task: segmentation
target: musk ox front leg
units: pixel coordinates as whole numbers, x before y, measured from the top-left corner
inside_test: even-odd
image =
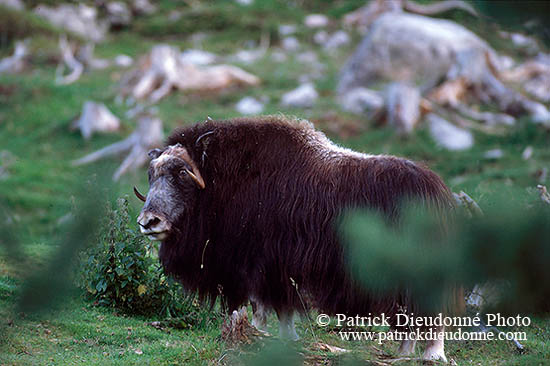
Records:
[[[441,326],[434,329],[437,336],[436,339],[426,341],[426,348],[422,356],[423,360],[430,361],[441,361],[446,363],[447,359],[444,352],[444,338],[443,338],[445,327]]]

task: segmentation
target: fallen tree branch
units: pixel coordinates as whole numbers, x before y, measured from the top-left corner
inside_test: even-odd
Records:
[[[121,141],[105,147],[73,162],[73,166],[78,166],[91,163],[110,156],[117,155],[129,150],[129,154],[127,156],[113,175],[113,180],[117,181],[122,175],[131,170],[135,170],[146,163],[149,159],[147,154],[150,149],[162,146],[163,140],[162,122],[160,119],[144,115],[140,118],[136,130],[125,139]]]
[[[483,212],[477,203],[467,194],[463,191],[459,191],[461,192],[457,194],[453,193],[455,199],[458,204],[466,209],[470,217],[481,217],[484,215]]]
[[[118,118],[111,113],[103,103],[96,103],[92,101],[85,101],[82,112],[79,118],[74,121],[71,127],[73,129],[79,128],[84,139],[89,139],[94,132],[110,132],[118,130],[120,127],[120,122]]]
[[[172,89],[187,90],[198,90],[214,91],[237,85],[256,85],[261,81],[257,77],[237,67],[229,65],[199,66],[183,61],[177,48],[166,45],[159,45],[154,47],[148,55],[141,59],[138,66],[126,74],[120,84],[122,96],[130,96],[136,99],[143,99],[147,98],[154,103],[166,96]]]
[[[493,126],[502,125],[511,126],[515,124],[515,118],[507,114],[501,113],[482,112],[476,111],[466,105],[462,103],[458,103],[455,108],[459,113],[470,119],[482,122],[489,126]]]
[[[407,135],[411,133],[420,119],[420,107],[421,97],[419,89],[408,84],[402,83],[391,83],[387,88],[385,102],[387,119],[389,125],[394,126],[399,135]]]
[[[59,47],[61,51],[62,59],[63,63],[59,64],[56,70],[56,76],[55,83],[58,85],[67,85],[73,83],[79,79],[84,70],[84,65],[75,58],[73,51],[66,37],[67,36],[62,36],[59,41]],[[63,76],[65,64],[71,72],[67,75]]]
[[[27,45],[29,40],[19,41],[15,43],[15,47],[13,55],[3,58],[0,62],[0,73],[15,73],[19,72],[23,69],[24,65],[24,59],[28,53],[28,49]]]
[[[409,0],[373,0],[356,10],[345,15],[343,21],[346,26],[357,26],[360,28],[365,29],[376,19],[382,14],[392,12],[401,12],[406,11],[422,15],[433,15],[445,12],[450,10],[457,9],[463,10],[474,16],[480,16],[472,6],[465,2],[460,0],[448,0],[425,5]]]
[[[83,64],[92,69],[105,69],[111,65],[111,61],[106,59],[102,59],[94,57],[94,53],[95,45],[92,43],[88,43],[80,48],[77,55],[77,59],[81,61]]]
[[[550,204],[550,194],[547,190],[546,186],[542,185],[537,185],[537,189],[539,190],[540,197],[543,202],[547,204]]]
[[[430,106],[430,109],[450,122],[460,128],[475,130],[491,135],[503,135],[507,131],[502,124],[487,124],[481,123],[477,120],[467,119],[468,117],[464,118],[457,109],[459,104],[453,108],[454,107],[445,108],[427,99],[424,99],[426,104]]]
[[[459,9],[465,11],[474,16],[479,16],[476,10],[469,4],[463,1],[459,0],[451,0],[436,2],[429,4],[424,5],[414,2],[410,0],[404,0],[404,4],[403,8],[408,11],[414,13],[424,15],[432,15],[442,13],[450,10]]]

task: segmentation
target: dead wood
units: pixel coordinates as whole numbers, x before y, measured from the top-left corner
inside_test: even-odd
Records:
[[[103,69],[111,65],[111,61],[104,59],[95,58],[93,54],[95,46],[91,42],[81,47],[71,45],[65,36],[62,36],[59,41],[59,46],[61,53],[61,61],[56,70],[56,84],[61,85],[67,85],[77,81],[85,70],[86,69]],[[65,71],[65,67],[69,70],[68,74],[64,75]]]
[[[407,11],[413,13],[424,15],[433,15],[456,9],[464,10],[474,16],[478,16],[477,12],[472,6],[465,2],[460,0],[448,0],[425,5],[409,0],[374,0],[369,2],[364,6],[344,16],[344,24],[348,26],[356,26],[361,29],[364,30],[375,20],[382,14],[390,12],[400,12]]]
[[[419,121],[421,115],[420,110],[420,104],[421,98],[419,89],[408,84],[402,83],[390,83],[387,89],[386,98],[385,102],[387,118],[389,125],[394,126],[397,132],[402,135],[407,135],[411,133],[416,125]]]
[[[537,185],[537,188],[539,192],[541,200],[545,203],[548,204],[550,204],[550,194],[547,190],[546,186],[542,185]]]
[[[519,83],[525,91],[535,98],[545,103],[550,102],[550,62],[545,62],[535,59],[526,62],[512,69],[501,72],[501,76],[505,81]]]
[[[227,318],[224,321],[221,328],[222,339],[229,344],[234,345],[244,343],[251,343],[254,337],[262,336],[261,332],[251,325],[248,320],[247,311],[245,305],[238,310],[234,310],[232,314]]]
[[[175,89],[186,91],[190,90],[203,91],[216,91],[236,85],[257,85],[261,81],[257,77],[237,67],[229,65],[201,66],[183,61],[177,48],[166,45],[159,45],[154,47],[149,54],[141,59],[138,66],[125,75],[121,83],[121,96],[130,96],[136,99],[148,99],[153,103],[158,101]]]
[[[458,0],[449,0],[437,2],[429,4],[422,4],[414,2],[410,0],[403,0],[404,9],[410,12],[423,15],[433,15],[457,9],[462,10],[474,16],[479,16],[476,10],[469,4],[464,1]]]
[[[400,11],[387,11],[377,15],[363,40],[341,71],[337,90],[341,101],[351,101],[355,90],[375,88],[388,83],[384,113],[376,113],[377,118],[387,118],[397,129],[399,133],[409,133],[425,112],[435,111],[449,121],[462,127],[471,128],[489,133],[501,133],[501,126],[513,125],[516,118],[527,115],[535,122],[550,127],[550,111],[543,105],[504,83],[503,81],[521,78],[528,74],[539,83],[531,89],[541,90],[550,87],[540,75],[546,75],[547,66],[541,61],[535,66],[534,62],[521,69],[506,72],[501,65],[501,58],[487,43],[462,26],[451,21],[410,14]],[[471,104],[489,109],[497,108],[497,112],[478,112]],[[382,2],[386,8],[399,1]],[[379,2],[373,1],[364,8],[373,7]],[[342,103],[345,109],[351,110],[346,103]],[[435,117],[436,125],[443,125]],[[408,85],[409,90],[401,85]]]
[[[470,217],[479,217],[483,216],[483,212],[477,203],[467,194],[463,191],[459,191],[461,192],[457,194],[453,193],[456,203],[460,206],[464,207],[468,213]]]
[[[339,347],[330,345],[326,343],[321,342],[317,342],[312,344],[312,347],[317,350],[333,353],[338,354],[345,353],[349,352],[349,350]]]
[[[56,7],[52,7],[42,4],[37,6],[34,11],[37,15],[46,19],[55,26],[59,27],[73,33],[77,34],[85,39],[95,42],[100,42],[105,38],[108,27],[108,22],[99,20],[97,9],[81,3],[77,5],[67,4],[61,4]]]
[[[13,55],[3,58],[0,62],[0,73],[17,73],[23,70],[25,64],[24,60],[28,53],[28,41],[19,41],[15,43],[15,47]]]
[[[67,85],[77,81],[80,77],[84,70],[84,65],[75,58],[74,53],[66,37],[64,36],[59,39],[59,46],[61,53],[63,63],[59,64],[56,70],[56,78],[55,82],[59,85]],[[62,75],[64,74],[65,65],[70,71],[70,73],[66,75]]]
[[[111,132],[119,130],[120,126],[120,122],[118,118],[109,111],[103,103],[96,103],[92,101],[85,101],[82,112],[78,119],[75,120],[72,125],[72,129],[80,129],[82,135],[85,139],[89,139],[94,132]]]
[[[73,162],[73,165],[77,166],[91,163],[107,157],[121,154],[129,150],[129,153],[115,172],[113,176],[113,180],[117,181],[122,175],[129,171],[137,169],[149,161],[148,153],[151,149],[162,146],[163,140],[162,121],[155,117],[145,115],[139,118],[136,130],[125,139],[121,141],[105,147]]]

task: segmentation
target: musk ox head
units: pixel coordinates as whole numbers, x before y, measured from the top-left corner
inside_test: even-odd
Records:
[[[175,225],[185,214],[190,214],[197,195],[197,190],[205,188],[205,183],[195,163],[191,158],[188,152],[180,143],[167,147],[163,150],[155,149],[150,151],[149,155],[152,159],[148,170],[150,188],[146,198],[134,188],[134,192],[138,198],[145,202],[137,221],[143,234],[147,235],[152,240],[164,240],[172,233]]]

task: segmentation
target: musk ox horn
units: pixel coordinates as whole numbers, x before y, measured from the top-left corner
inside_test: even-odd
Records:
[[[205,187],[205,183],[202,177],[198,171],[195,173],[188,169],[185,169],[185,172],[190,176],[200,189],[204,189]]]
[[[134,185],[134,189],[133,189],[135,194],[137,198],[144,202],[146,202],[146,197],[141,194]]]
[[[195,146],[198,146],[201,140],[206,137],[212,134],[214,134],[215,131],[209,131],[201,135],[197,138],[195,142]]]

